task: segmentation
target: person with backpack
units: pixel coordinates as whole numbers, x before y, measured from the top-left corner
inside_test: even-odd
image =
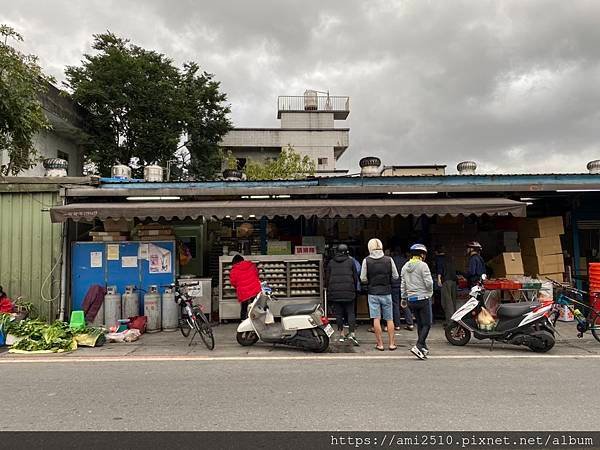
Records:
[[[260,293],[262,288],[259,276],[259,272],[257,267],[253,262],[244,260],[243,255],[237,254],[232,258],[232,267],[230,273],[230,280],[231,284],[236,290],[236,296],[241,305],[241,311],[240,316],[241,320],[246,320],[248,313],[248,306],[253,299]]]
[[[427,256],[427,248],[421,244],[415,244],[410,248],[411,258],[403,267],[401,273],[401,295],[404,303],[406,302],[414,314],[417,325],[417,334],[418,338],[416,344],[410,350],[416,357],[422,360],[428,357],[429,351],[426,341],[433,321],[432,306],[431,300],[433,295],[433,281],[429,267],[425,261]]]
[[[373,324],[376,340],[376,349],[380,351],[384,351],[381,323],[381,319],[386,321],[389,340],[388,347],[390,351],[396,350],[392,303],[392,281],[398,279],[399,275],[396,266],[391,257],[384,255],[382,242],[378,239],[371,239],[368,243],[369,256],[364,259],[362,264],[360,278],[361,282],[367,285],[368,300],[370,316],[373,320]]]
[[[347,244],[341,244],[337,247],[335,255],[328,263],[326,269],[326,276],[327,298],[331,303],[335,313],[337,328],[340,335],[339,341],[344,342],[347,338],[356,346],[360,345],[355,335],[356,319],[355,313],[356,293],[356,289],[358,278],[358,273],[355,266],[354,261],[349,255]],[[349,331],[347,336],[344,335],[344,325],[345,321],[348,323]]]

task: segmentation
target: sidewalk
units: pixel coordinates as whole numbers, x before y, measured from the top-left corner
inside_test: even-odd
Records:
[[[241,347],[235,339],[237,323],[220,324],[214,327],[216,345],[213,351],[207,350],[198,336],[192,345],[188,347],[189,338],[184,338],[179,331],[143,334],[139,341],[131,343],[110,343],[98,348],[81,347],[75,352],[64,354],[25,355],[8,353],[6,347],[0,348],[0,360],[36,358],[110,358],[121,359],[131,357],[255,357],[269,357],[320,356],[317,354],[299,349],[260,343],[250,347]],[[459,357],[494,356],[516,356],[537,355],[527,348],[495,343],[490,353],[490,342],[472,339],[470,343],[463,347],[452,346],[446,341],[441,323],[437,322],[432,328],[428,340],[432,358],[443,355]],[[345,355],[384,357],[410,355],[409,350],[416,341],[416,331],[401,330],[396,332],[396,342],[398,349],[394,352],[387,350],[383,352],[375,350],[375,335],[367,331],[368,325],[364,323],[359,326],[356,334],[361,344],[358,348],[347,342],[339,343],[337,333],[333,334],[329,351],[323,354],[328,356]],[[576,329],[574,323],[557,323],[559,334],[556,345],[547,355],[559,356],[564,355],[575,356],[600,355],[600,345],[589,332],[581,339],[576,338]]]

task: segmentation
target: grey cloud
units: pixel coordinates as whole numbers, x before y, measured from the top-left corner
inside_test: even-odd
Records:
[[[0,21],[13,24],[27,38],[24,49],[38,54],[46,70],[61,79],[64,65],[78,63],[83,52],[90,50],[91,35],[108,29],[131,39],[137,44],[164,52],[178,63],[193,59],[219,79],[231,102],[234,123],[238,126],[276,126],[276,95],[299,95],[307,88],[328,89],[334,94],[351,96],[351,113],[348,121],[338,125],[351,127],[351,146],[340,163],[354,170],[361,155],[380,155],[387,164],[446,163],[452,166],[462,159],[476,159],[484,170],[514,172],[541,171],[583,171],[587,160],[600,157],[600,106],[600,3],[593,1],[446,1],[442,2],[406,1],[351,1],[305,2],[283,1],[221,2],[169,1],[4,1]]]

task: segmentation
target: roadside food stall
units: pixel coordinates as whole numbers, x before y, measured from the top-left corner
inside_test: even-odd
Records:
[[[52,209],[53,218],[57,221],[87,219],[87,225],[80,222],[93,242],[101,240],[103,245],[131,246],[139,258],[140,247],[128,241],[147,242],[168,240],[173,263],[169,281],[181,276],[181,262],[195,250],[203,268],[202,272],[188,275],[212,279],[213,289],[210,311],[218,314],[220,320],[238,319],[239,308],[228,280],[232,252],[238,252],[256,261],[265,280],[269,280],[280,300],[279,306],[289,303],[324,302],[324,269],[331,252],[341,243],[348,244],[354,256],[360,260],[366,255],[366,244],[373,236],[382,239],[388,248],[406,249],[412,242],[422,241],[433,244],[448,235],[456,244],[456,252],[464,252],[464,243],[475,238],[481,226],[494,226],[496,218],[521,217],[525,215],[525,203],[502,198],[391,198],[290,199],[205,201],[168,201],[89,203],[74,203]],[[72,307],[77,307],[85,290],[78,285],[88,286],[91,280],[81,277],[82,266],[72,265]],[[203,230],[200,248],[192,249],[179,239],[177,230],[180,226],[189,230],[194,224]],[[119,293],[131,282],[145,291],[151,286],[163,283],[147,281],[148,276],[136,275],[117,282]],[[129,260],[119,258],[117,274],[122,278],[134,255]],[[359,317],[365,318],[369,314],[365,298],[361,296],[358,307]],[[95,280],[99,284],[111,285],[111,271],[104,271],[103,279]],[[126,227],[118,231],[107,231],[115,220]],[[75,249],[86,245],[78,240]],[[461,263],[465,262],[464,253],[460,253]],[[280,308],[273,307],[276,316]],[[107,266],[116,264],[106,260]]]

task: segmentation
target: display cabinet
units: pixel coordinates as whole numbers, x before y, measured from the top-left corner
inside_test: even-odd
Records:
[[[270,303],[270,309],[277,318],[280,314],[281,307],[290,304],[314,303],[323,304],[323,262],[322,255],[253,255],[244,257],[257,264],[261,281],[266,281],[271,288],[276,299]],[[240,306],[237,300],[235,290],[230,282],[229,275],[231,271],[232,256],[220,256],[219,261],[219,320],[240,319]]]

